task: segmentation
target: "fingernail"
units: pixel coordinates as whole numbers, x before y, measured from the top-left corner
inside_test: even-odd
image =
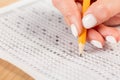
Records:
[[[84,16],[82,20],[83,26],[88,29],[89,28],[90,28],[94,27],[97,23],[97,21],[95,17],[93,16],[95,15],[89,14],[85,16]]]
[[[71,30],[72,34],[76,37],[78,37],[78,32],[76,27],[73,23],[71,26]]]
[[[93,41],[92,39],[91,44],[98,48],[103,48],[102,44],[101,43],[101,42],[94,40]]]
[[[106,42],[107,41],[111,43],[117,43],[116,39],[112,36],[107,36],[106,38]]]

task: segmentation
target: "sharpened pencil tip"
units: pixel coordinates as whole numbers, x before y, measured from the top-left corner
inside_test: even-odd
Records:
[[[85,44],[79,43],[79,51],[80,57],[83,57],[83,53],[84,45]]]
[[[80,57],[83,57],[82,53],[81,55],[80,53]]]

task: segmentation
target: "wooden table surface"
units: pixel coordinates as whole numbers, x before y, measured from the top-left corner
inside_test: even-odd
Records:
[[[3,7],[4,7],[11,4],[16,2],[20,0],[0,0],[0,8]]]
[[[1,59],[0,60],[0,80],[35,80],[27,74],[21,70],[19,69],[15,66]]]
[[[1,59],[0,60],[0,80],[33,80],[33,78],[32,78],[24,72],[13,65]],[[7,6],[16,2],[20,0],[0,0],[0,8],[3,7]]]

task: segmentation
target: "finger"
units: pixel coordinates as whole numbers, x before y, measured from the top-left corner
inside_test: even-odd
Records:
[[[119,38],[119,42],[117,43],[120,43],[120,36]]]
[[[120,11],[120,6],[119,2],[120,4],[120,0],[98,0],[92,4],[88,9],[85,14],[85,15],[82,20],[83,24],[85,27],[86,28],[90,28],[102,23],[108,20],[112,17],[119,13]]]
[[[118,41],[120,44],[120,29],[118,30],[119,32],[119,41]]]
[[[66,20],[67,25],[69,25],[70,27],[71,24],[68,18],[66,17],[64,17],[65,22]]]
[[[110,26],[116,26],[120,25],[120,13],[115,16],[111,18],[106,22],[103,24]]]
[[[107,41],[111,43],[117,43],[119,41],[119,37],[120,37],[118,29],[111,27],[106,26],[101,24],[101,26],[100,24],[97,28],[96,26],[96,29],[106,40]]]
[[[98,48],[103,48],[104,42],[104,38],[100,35],[101,34],[96,31],[97,30],[91,29],[89,29],[87,32],[87,40],[90,41],[91,44]]]
[[[53,3],[56,8],[60,10],[61,14],[62,13],[69,24],[67,25],[71,26],[71,30],[74,36],[77,37],[79,35],[80,35],[82,27],[80,26],[82,26],[81,21],[81,16],[79,8],[80,6],[80,4],[78,8],[78,6],[75,2],[74,0],[53,0]]]
[[[119,38],[119,42],[117,43],[120,43],[120,36]]]
[[[83,0],[74,0],[79,2],[82,3],[83,3]],[[96,1],[97,0],[91,0],[90,2],[92,3]]]

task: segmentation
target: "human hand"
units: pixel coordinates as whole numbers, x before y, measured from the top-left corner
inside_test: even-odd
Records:
[[[117,29],[113,27],[109,27],[109,26],[113,26],[118,25],[120,24],[120,4],[119,6],[120,0],[98,0],[93,3],[88,9],[84,15],[83,19],[81,16],[82,11],[82,7],[81,5],[83,0],[53,0],[53,3],[56,8],[61,11],[62,15],[63,14],[66,21],[69,26],[71,26],[71,30],[74,36],[77,37],[81,34],[82,29],[82,25],[86,28],[88,29],[87,34],[87,41],[91,42],[93,45],[99,48],[102,48],[106,40],[112,43],[118,43],[116,42],[120,41],[120,31]],[[92,1],[94,0],[90,0]]]

